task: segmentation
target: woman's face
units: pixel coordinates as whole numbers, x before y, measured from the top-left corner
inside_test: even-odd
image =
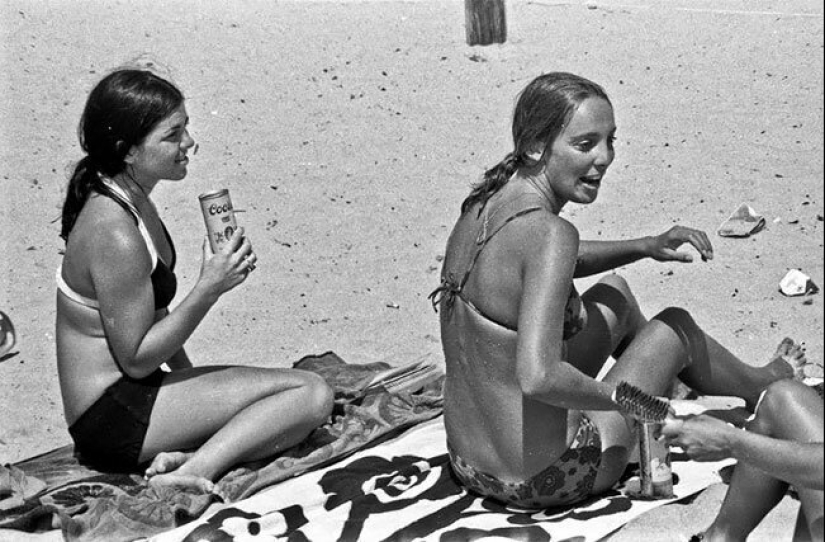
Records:
[[[550,188],[559,199],[562,205],[567,202],[582,203],[591,203],[596,199],[602,179],[613,160],[615,153],[613,145],[616,129],[612,106],[603,98],[588,98],[580,104],[549,150],[549,156],[545,156],[543,175]]]
[[[195,144],[187,129],[188,117],[185,107],[182,103],[181,106],[167,117],[159,122],[140,144],[133,147],[126,159],[136,180],[152,183],[162,179],[175,180],[183,179],[186,175],[188,162],[187,151]]]

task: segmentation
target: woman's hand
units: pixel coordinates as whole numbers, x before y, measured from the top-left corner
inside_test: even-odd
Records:
[[[681,447],[691,459],[698,461],[716,461],[731,457],[733,453],[732,448],[733,432],[741,430],[717,418],[703,414],[684,417],[669,418],[664,422],[661,432],[661,437],[666,445]]]
[[[224,294],[245,281],[248,276],[256,267],[257,257],[252,250],[251,244],[248,238],[244,236],[244,230],[241,226],[231,236],[228,243],[221,248],[217,253],[212,253],[207,239],[203,245],[203,257],[199,281],[217,296]]]
[[[685,243],[691,244],[699,253],[704,262],[713,258],[713,249],[710,241],[705,232],[692,228],[677,225],[660,235],[648,238],[648,255],[658,261],[674,261],[689,262],[693,261],[692,255],[686,252],[676,250]]]

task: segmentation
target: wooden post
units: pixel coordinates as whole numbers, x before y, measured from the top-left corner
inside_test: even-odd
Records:
[[[466,39],[468,45],[488,45],[494,43],[505,43],[507,36],[505,4],[505,0],[465,0],[465,17]]]

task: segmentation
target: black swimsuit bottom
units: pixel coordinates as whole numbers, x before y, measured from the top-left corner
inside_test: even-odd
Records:
[[[159,369],[146,378],[136,379],[124,376],[108,388],[98,400],[82,414],[68,430],[75,443],[75,451],[81,461],[99,470],[115,472],[134,472],[138,470],[139,460],[149,423],[151,413],[158,393],[166,373]]]

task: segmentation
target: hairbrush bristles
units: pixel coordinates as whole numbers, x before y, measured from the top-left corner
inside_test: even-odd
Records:
[[[614,393],[614,401],[624,413],[642,422],[649,423],[660,423],[664,421],[669,411],[669,401],[650,395],[637,387],[622,380],[618,385]]]

